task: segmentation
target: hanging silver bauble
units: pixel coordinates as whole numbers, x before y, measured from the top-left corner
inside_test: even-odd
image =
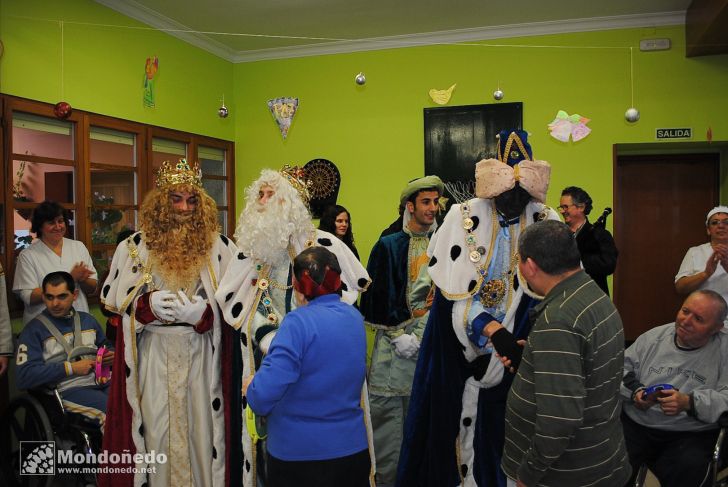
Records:
[[[229,111],[227,107],[223,104],[218,110],[218,114],[220,118],[227,118],[229,114]]]
[[[355,80],[356,84],[362,86],[360,85],[364,85],[366,82],[366,76],[361,72],[360,72],[356,75]]]
[[[630,123],[634,123],[638,121],[640,117],[640,113],[639,112],[636,108],[632,107],[630,107],[625,113],[625,119]]]
[[[497,89],[493,94],[493,98],[498,101],[502,100],[504,96],[504,92],[499,89]]]

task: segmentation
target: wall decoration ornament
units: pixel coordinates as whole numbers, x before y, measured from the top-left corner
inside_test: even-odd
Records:
[[[626,121],[630,123],[634,123],[638,121],[640,118],[640,113],[636,108],[632,107],[630,107],[625,113],[625,117]]]
[[[67,102],[62,101],[55,104],[53,110],[54,114],[57,118],[62,119],[66,119],[71,115],[72,111],[72,106]]]
[[[501,101],[504,97],[504,93],[501,89],[500,86],[500,82],[498,82],[497,89],[493,92],[493,96],[494,100],[499,101]]]
[[[299,105],[299,99],[292,97],[281,97],[269,100],[268,100],[267,104],[271,113],[278,125],[284,139],[286,139],[294,116]]]
[[[341,181],[340,172],[334,163],[326,159],[319,158],[311,160],[303,166],[306,178],[310,183],[309,191],[311,196],[309,205],[314,218],[320,218],[324,210],[327,206],[336,204]]]
[[[157,55],[146,59],[145,68],[145,74],[143,82],[143,103],[146,108],[155,108],[155,99],[154,78],[158,71],[159,67],[159,63]]]
[[[630,83],[631,103],[630,108],[627,109],[624,115],[625,119],[628,123],[636,123],[640,118],[640,114],[639,110],[635,107],[634,100],[634,71],[633,48],[631,47],[629,48],[630,54]]]
[[[548,126],[551,136],[560,141],[564,142],[568,142],[570,137],[575,143],[589,135],[592,130],[585,125],[591,120],[578,114],[570,115],[563,110],[559,110],[555,118]]]
[[[355,83],[360,86],[365,84],[366,82],[366,77],[364,73],[363,72],[359,72],[356,76],[355,79]]]
[[[440,105],[446,105],[450,100],[452,93],[456,86],[456,84],[454,84],[445,90],[429,89],[429,95],[434,102]]]
[[[60,54],[60,97],[62,100],[64,96],[64,22],[59,20],[60,35],[61,39]],[[56,103],[53,110],[55,116],[60,119],[66,119],[72,114],[72,107],[69,102],[61,101]]]
[[[223,96],[222,100],[222,104],[218,110],[218,116],[221,118],[227,118],[229,114],[229,111],[225,104],[224,98],[224,94]]]

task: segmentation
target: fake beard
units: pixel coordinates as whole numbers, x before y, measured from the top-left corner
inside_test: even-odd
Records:
[[[209,255],[209,246],[207,253],[190,252],[190,248],[199,248],[207,243],[205,234],[211,232],[202,232],[193,226],[193,212],[185,213],[175,213],[169,214],[169,222],[157,222],[160,227],[165,228],[161,241],[153,243],[147,242],[150,249],[150,257],[153,268],[162,278],[166,288],[174,292],[180,289],[190,289],[194,288],[199,278],[200,272]]]
[[[285,210],[285,206],[280,204],[279,200],[273,199],[263,206],[257,203],[246,206],[242,215],[239,228],[243,229],[241,233],[236,235],[238,247],[245,255],[254,259],[274,266],[286,262],[290,259],[287,249],[291,235],[301,232],[306,230],[292,221]]]

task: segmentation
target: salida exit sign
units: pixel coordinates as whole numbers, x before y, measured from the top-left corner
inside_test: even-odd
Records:
[[[656,131],[656,139],[688,139],[692,138],[692,128],[657,128]]]

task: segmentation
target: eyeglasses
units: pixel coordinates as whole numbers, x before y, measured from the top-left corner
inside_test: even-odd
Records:
[[[728,219],[723,219],[721,220],[713,220],[709,221],[709,225],[714,227],[717,226],[721,225],[728,226]]]
[[[571,204],[567,205],[561,205],[557,207],[558,210],[562,212],[567,211],[569,207],[574,206],[574,207],[578,207],[581,205],[574,204]]]

